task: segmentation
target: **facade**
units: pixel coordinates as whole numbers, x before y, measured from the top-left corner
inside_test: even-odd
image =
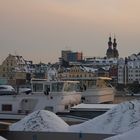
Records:
[[[118,68],[118,83],[121,84],[131,84],[136,81],[138,81],[140,84],[140,55],[133,55],[129,56],[127,60],[122,59],[122,60],[119,61]]]
[[[73,52],[70,50],[62,50],[61,53],[61,59],[67,62],[73,62],[82,61],[83,60],[83,56],[82,52]]]
[[[31,65],[32,61],[27,61],[21,56],[13,55],[9,54],[7,58],[3,61],[1,66],[0,67],[0,77],[3,78],[7,79],[8,83],[12,85],[16,85],[18,80],[18,83],[21,83],[22,80],[22,82],[24,81],[25,83],[26,79],[26,73],[30,72],[28,71],[29,65],[30,63]]]
[[[89,57],[85,59],[85,61],[83,65],[92,66],[106,66],[117,65],[118,61],[118,59],[116,58],[111,58],[101,57],[103,58],[99,57]]]
[[[40,62],[39,64],[35,64],[33,65],[34,69],[33,76],[35,78],[41,78],[42,79],[46,77],[46,73],[48,68],[48,65]]]
[[[88,67],[80,66],[74,66],[70,68],[62,72],[62,71],[58,73],[58,78],[64,80],[77,80],[75,79],[79,80],[77,79],[88,78],[97,77],[97,69],[92,68]]]
[[[61,53],[61,57],[64,61],[68,61],[68,54],[71,53],[71,50],[62,50]]]

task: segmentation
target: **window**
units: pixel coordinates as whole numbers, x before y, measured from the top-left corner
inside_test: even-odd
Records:
[[[70,108],[69,107],[68,105],[65,105],[65,108],[66,110]]]
[[[6,87],[0,87],[0,90],[7,89]]]
[[[62,92],[64,83],[60,82],[58,83],[53,83],[52,86],[52,92]]]
[[[74,83],[65,83],[64,87],[64,91],[69,92],[76,91],[77,89],[77,87],[78,85]]]
[[[2,111],[12,111],[12,105],[10,104],[2,104]]]
[[[36,84],[38,83],[34,84],[33,85],[33,91],[36,92],[42,92],[43,90],[43,84],[38,84],[40,83]]]

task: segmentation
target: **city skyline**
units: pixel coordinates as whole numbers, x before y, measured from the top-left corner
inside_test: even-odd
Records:
[[[32,60],[36,63],[41,61],[44,62],[53,62],[58,61],[58,59],[61,55],[61,50],[66,50],[68,49],[74,51],[83,52],[83,56],[99,56],[104,57],[106,54],[106,49],[108,48],[108,44],[107,44],[110,33],[113,40],[114,34],[116,37],[118,45],[117,48],[121,57],[129,56],[133,53],[139,53],[140,51],[139,47],[140,43],[139,41],[140,31],[139,26],[140,22],[139,11],[140,4],[139,0],[116,0],[78,0],[74,1],[60,0],[39,0],[34,0],[26,1],[28,0],[21,1],[23,0],[4,1],[0,0],[0,20],[1,18],[0,27],[0,63],[7,57],[9,53],[13,54],[22,55],[25,59]]]

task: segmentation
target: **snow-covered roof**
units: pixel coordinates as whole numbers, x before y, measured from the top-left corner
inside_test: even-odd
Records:
[[[111,69],[110,68],[110,66],[105,66],[103,67],[102,68],[102,69],[107,70]]]
[[[80,69],[87,72],[95,72],[99,69],[88,67],[84,66],[80,66]]]

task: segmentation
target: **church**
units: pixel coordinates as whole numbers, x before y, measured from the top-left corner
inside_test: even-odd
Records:
[[[119,56],[119,54],[117,48],[116,38],[114,36],[113,43],[110,35],[108,43],[108,48],[106,52],[107,59],[108,58],[118,58]]]

